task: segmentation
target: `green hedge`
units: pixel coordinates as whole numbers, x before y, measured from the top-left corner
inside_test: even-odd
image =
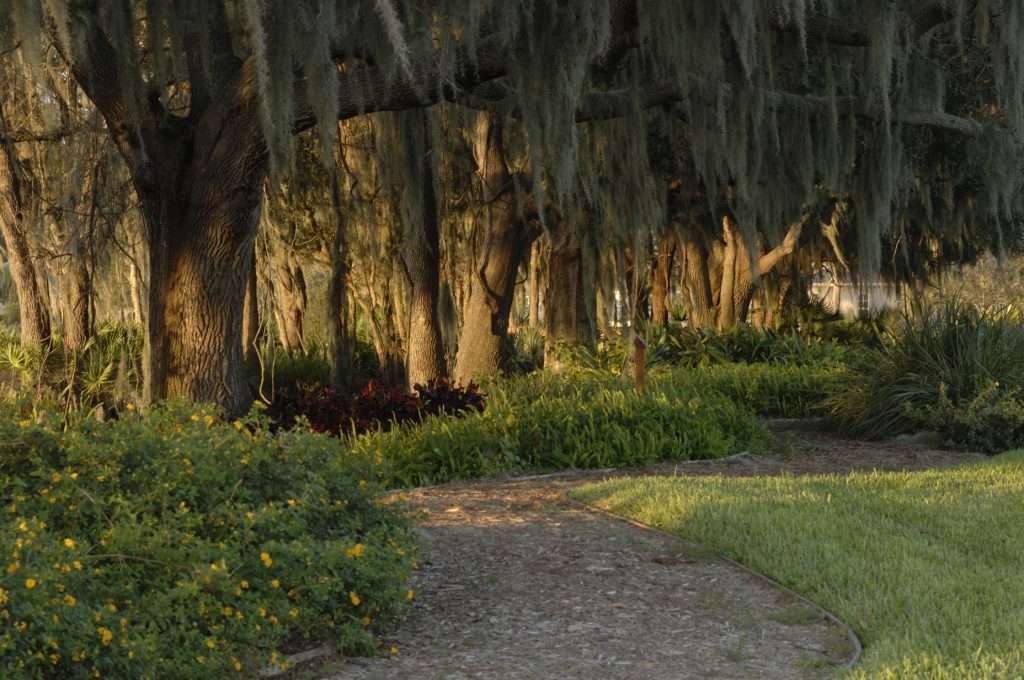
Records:
[[[268,434],[257,416],[232,423],[220,423],[212,412],[170,404],[111,423],[88,422],[63,434],[55,417],[0,408],[0,660],[1,677],[151,677],[172,678],[251,677],[285,652],[315,641],[328,640],[352,650],[372,647],[373,633],[391,624],[406,608],[406,581],[413,563],[415,541],[405,523],[376,499],[375,486],[352,475],[338,454],[341,444],[327,437],[303,432]]]
[[[460,477],[492,475],[514,470],[640,466],[657,462],[719,457],[741,450],[761,450],[767,443],[767,434],[752,412],[720,394],[705,391],[688,380],[653,380],[650,389],[642,395],[615,378],[594,374],[566,376],[544,371],[516,378],[488,381],[483,387],[489,396],[486,411],[455,419],[443,417],[429,418],[419,425],[363,435],[349,440],[347,454],[352,466],[369,474],[376,470],[385,484],[397,486],[428,484]]]

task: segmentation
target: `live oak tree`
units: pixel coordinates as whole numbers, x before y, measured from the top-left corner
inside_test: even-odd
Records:
[[[532,241],[523,205],[533,200],[536,230],[559,233],[555,215],[599,241],[631,245],[635,263],[672,218],[662,206],[665,182],[654,182],[648,146],[650,126],[662,124],[690,158],[708,203],[709,224],[722,225],[734,258],[749,262],[760,241],[769,253],[825,192],[850,203],[861,265],[869,275],[881,268],[881,235],[899,231],[902,206],[924,201],[933,220],[1007,223],[1016,212],[1020,181],[1018,140],[1024,129],[1024,72],[1017,40],[1024,32],[1024,11],[1012,0],[924,2],[772,1],[517,0],[506,2],[403,0],[199,1],[0,0],[0,14],[14,18],[3,40],[35,64],[51,45],[64,57],[67,71],[103,115],[108,133],[127,165],[144,219],[149,273],[145,374],[147,399],[181,395],[240,411],[247,405],[242,356],[243,299],[250,275],[265,180],[288,170],[294,134],[315,128],[326,150],[337,141],[337,121],[377,112],[425,108],[443,101],[484,110],[474,130],[476,164],[487,207],[475,218],[494,249],[471,269],[455,376],[464,379],[496,365],[493,339],[504,333],[512,294],[504,295]],[[529,161],[528,182],[512,176],[498,146],[502,130],[521,129]],[[911,140],[911,136],[955,133],[965,164],[955,168],[937,140]],[[422,206],[411,214],[429,218],[430,192],[419,190]],[[432,243],[432,226],[424,220],[412,232]],[[582,121],[609,128],[603,133],[581,134]],[[980,179],[981,191],[968,191],[967,174]]]

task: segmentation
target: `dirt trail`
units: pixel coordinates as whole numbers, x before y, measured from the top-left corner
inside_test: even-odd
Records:
[[[850,659],[853,648],[844,630],[792,595],[700,549],[664,534],[646,531],[575,504],[564,497],[566,489],[624,471],[582,472],[537,478],[487,480],[451,484],[407,493],[409,506],[420,513],[419,526],[429,544],[413,586],[418,593],[411,615],[385,643],[400,650],[391,657],[347,659],[331,667],[330,680],[385,678],[811,678],[828,677]],[[777,423],[779,450],[769,457],[740,455],[729,460],[662,466],[644,473],[753,475],[758,474],[843,472],[855,469],[911,469],[942,466],[972,459],[968,455],[936,450],[914,441],[884,444],[843,441],[818,432],[790,431]]]

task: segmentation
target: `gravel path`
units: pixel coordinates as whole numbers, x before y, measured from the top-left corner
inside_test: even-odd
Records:
[[[531,478],[464,482],[408,492],[407,499],[429,544],[413,586],[418,593],[411,615],[383,645],[400,650],[389,657],[347,659],[324,667],[330,680],[361,680],[391,678],[609,678],[826,678],[850,660],[854,649],[844,630],[796,597],[731,564],[666,534],[647,531],[566,500],[564,493],[573,486],[621,472],[604,471]],[[658,468],[647,473],[735,475],[834,472],[853,469],[934,467],[965,461],[964,455],[933,449],[919,442],[875,444],[839,440],[826,434],[799,431],[781,432],[779,451],[769,457],[739,455],[728,460]]]

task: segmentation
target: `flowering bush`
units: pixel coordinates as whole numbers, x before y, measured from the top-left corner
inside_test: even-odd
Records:
[[[61,433],[55,417],[0,406],[0,677],[82,678],[95,676],[181,678],[252,677],[258,669],[285,660],[285,652],[325,639],[351,651],[373,647],[373,634],[394,621],[407,605],[406,579],[413,565],[414,537],[393,510],[377,502],[375,486],[352,476],[342,464],[337,440],[307,432],[268,433],[266,418],[256,412],[243,420],[225,424],[212,412],[172,402],[153,409],[143,418],[131,412],[114,423],[91,422]]]

